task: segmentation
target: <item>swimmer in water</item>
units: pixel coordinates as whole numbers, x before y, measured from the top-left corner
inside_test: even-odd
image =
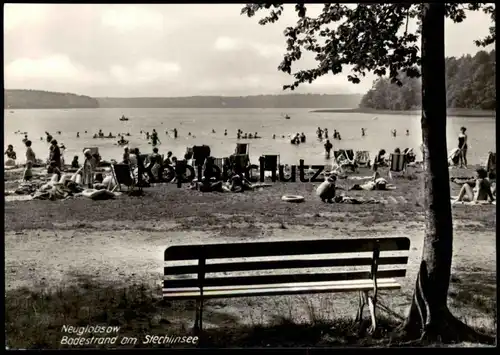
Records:
[[[410,134],[408,128],[406,131],[406,136],[409,136]]]
[[[213,129],[212,128],[212,133],[216,134],[215,133],[217,132]]]
[[[272,136],[272,139],[275,139],[276,137],[276,135],[274,133]]]
[[[227,129],[225,129],[224,136],[227,136],[228,132],[227,134]]]

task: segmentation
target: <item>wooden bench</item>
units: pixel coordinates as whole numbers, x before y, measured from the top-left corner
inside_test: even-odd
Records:
[[[361,322],[363,307],[368,304],[372,322],[371,332],[376,329],[376,319],[375,310],[378,290],[396,290],[402,288],[394,278],[405,277],[410,241],[407,237],[390,237],[392,238],[334,239],[223,244],[171,246],[165,250],[165,258],[163,297],[170,300],[195,299],[197,304],[194,329],[202,329],[203,303],[204,299],[237,297],[346,292],[359,292],[359,307],[356,317]],[[257,257],[272,257],[273,260],[250,260]],[[382,271],[378,266],[384,266]]]

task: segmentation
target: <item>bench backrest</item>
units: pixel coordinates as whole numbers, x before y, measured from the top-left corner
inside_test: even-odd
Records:
[[[405,277],[410,241],[407,237],[390,237],[392,238],[334,239],[246,243],[173,246],[165,249],[164,288],[197,288],[211,286],[240,286],[306,282],[315,282],[372,279],[374,274],[378,278]],[[378,265],[391,266],[390,269],[379,270]],[[265,257],[269,260],[254,260]]]

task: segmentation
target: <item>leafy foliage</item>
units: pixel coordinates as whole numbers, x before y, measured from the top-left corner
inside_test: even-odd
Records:
[[[480,50],[474,57],[467,55],[460,58],[450,57],[446,58],[447,108],[463,108],[492,110],[496,109],[496,84],[495,80],[496,68],[495,50],[488,53]],[[421,108],[421,85],[418,79],[409,77],[402,74],[401,79],[404,85],[400,88],[390,84],[389,78],[381,78],[375,81],[372,88],[361,100],[360,107],[365,108],[396,110],[409,110]]]
[[[293,90],[303,83],[310,83],[320,77],[331,73],[335,75],[342,72],[344,66],[353,66],[348,81],[358,84],[366,72],[372,72],[379,76],[388,75],[391,82],[401,86],[403,83],[400,78],[401,73],[410,78],[420,77],[419,67],[421,60],[417,43],[420,32],[420,25],[412,32],[407,29],[410,18],[419,21],[422,11],[422,4],[375,4],[371,3],[349,4],[327,3],[317,17],[309,17],[305,3],[297,3],[294,8],[298,18],[295,27],[287,27],[284,32],[286,39],[286,53],[277,70],[293,75],[295,81],[290,85],[286,85],[282,88]],[[493,24],[487,37],[482,40],[476,41],[477,45],[485,46],[495,42],[495,5],[485,3],[463,4],[446,4],[446,16],[456,22],[462,22],[466,17],[465,10],[482,10],[491,16]],[[258,11],[267,10],[269,14],[260,20],[259,24],[264,25],[278,21],[284,11],[283,3],[268,3],[264,4],[248,4],[242,8],[241,13],[252,18]],[[312,53],[319,65],[315,68],[292,72],[292,66],[307,52]]]

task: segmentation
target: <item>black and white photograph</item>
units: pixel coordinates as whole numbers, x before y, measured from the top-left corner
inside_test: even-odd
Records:
[[[496,213],[496,15],[495,3],[212,3],[92,4],[74,3],[5,3],[3,8],[4,102],[4,223],[5,341],[7,350],[84,349],[215,349],[222,348],[283,349],[413,347],[495,347],[497,338]]]

